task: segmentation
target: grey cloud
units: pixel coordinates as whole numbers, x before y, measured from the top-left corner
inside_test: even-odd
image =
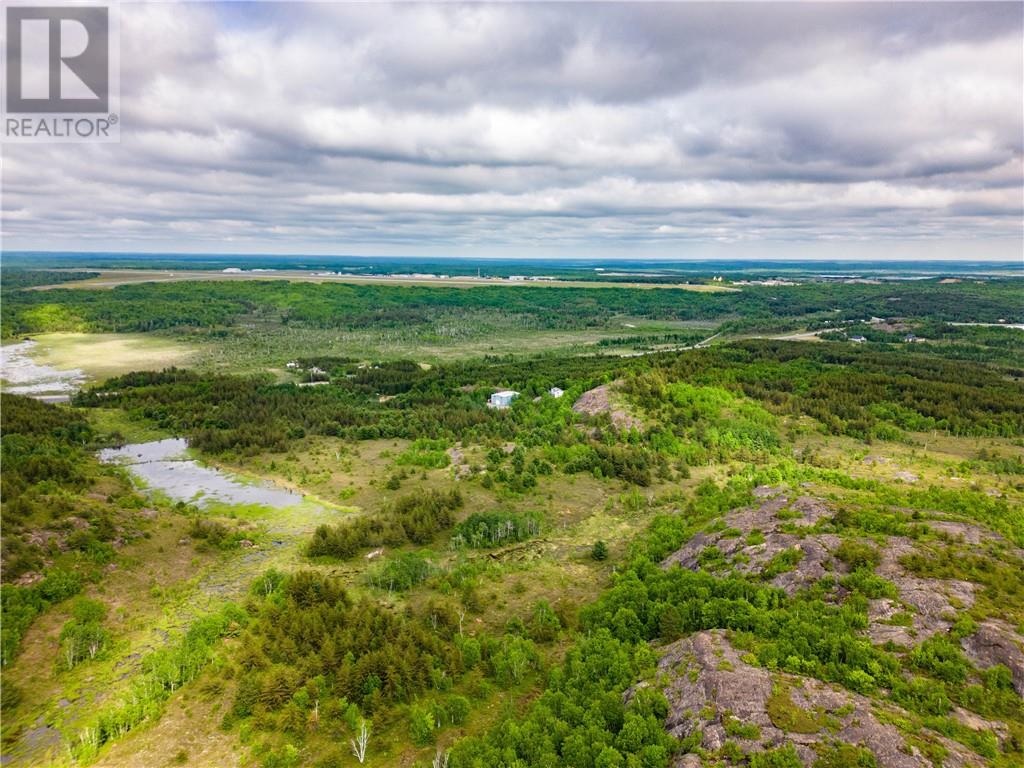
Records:
[[[1003,253],[1021,244],[1024,22],[1020,3],[935,3],[395,5],[339,4],[127,4],[122,7],[122,143],[114,146],[5,146],[3,230],[9,248],[97,247],[184,250],[248,250],[429,253],[450,246],[485,253],[563,248],[667,253],[697,243],[787,243],[977,241],[980,252]]]

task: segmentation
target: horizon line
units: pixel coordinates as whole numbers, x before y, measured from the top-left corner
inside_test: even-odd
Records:
[[[0,250],[0,257],[41,255],[58,256],[108,256],[221,258],[286,259],[300,258],[377,260],[386,259],[433,262],[438,261],[522,261],[545,262],[556,261],[579,262],[621,262],[686,263],[694,262],[813,263],[850,263],[895,264],[933,263],[968,264],[975,263],[1016,265],[1024,269],[1024,256],[1020,259],[974,257],[968,258],[938,256],[930,258],[879,258],[852,256],[839,258],[804,256],[780,257],[751,257],[694,256],[682,257],[646,255],[628,256],[506,256],[484,255],[469,256],[461,255],[440,256],[416,255],[395,255],[325,254],[294,252],[278,253],[159,251],[120,251],[104,250],[90,251],[68,250]]]

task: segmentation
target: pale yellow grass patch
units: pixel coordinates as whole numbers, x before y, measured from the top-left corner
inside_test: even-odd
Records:
[[[169,339],[148,334],[129,334],[49,333],[31,336],[39,344],[32,350],[32,357],[37,363],[63,370],[80,369],[90,378],[100,380],[137,370],[159,370],[167,367],[188,365],[194,353],[194,349],[188,345]]]

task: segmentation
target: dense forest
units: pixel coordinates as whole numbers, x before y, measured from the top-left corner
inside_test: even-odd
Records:
[[[425,323],[439,317],[480,312],[498,312],[519,317],[531,329],[596,327],[617,316],[670,320],[728,321],[725,327],[731,331],[797,328],[806,325],[823,329],[843,322],[897,314],[917,320],[989,322],[1020,321],[1019,286],[1013,281],[990,280],[982,283],[915,282],[911,284],[839,284],[814,282],[791,286],[746,286],[742,291],[706,293],[667,288],[653,289],[497,286],[467,288],[289,283],[285,281],[142,283],[107,290],[63,289],[5,292],[2,323],[5,336],[65,330],[112,331],[148,331],[179,328],[210,329],[235,323],[242,317],[272,318],[283,323],[318,328],[398,327]]]

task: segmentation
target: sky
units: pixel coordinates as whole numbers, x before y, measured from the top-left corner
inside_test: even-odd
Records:
[[[120,10],[121,140],[116,144],[15,144],[2,147],[3,249],[504,257],[1021,259],[1024,248],[1024,6],[1019,2],[532,4],[124,3]]]

